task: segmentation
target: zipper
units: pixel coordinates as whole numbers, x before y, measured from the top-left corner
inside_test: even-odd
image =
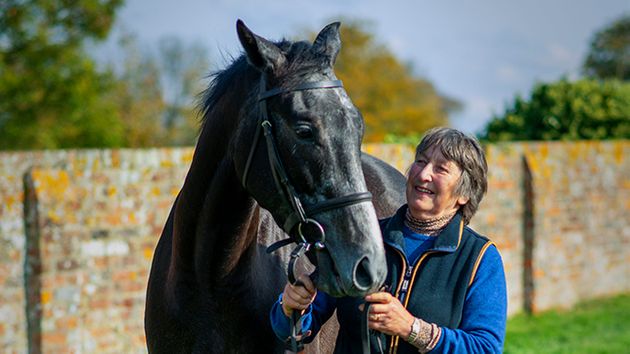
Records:
[[[401,256],[404,275],[398,285],[395,295],[399,300],[405,309],[407,308],[409,301],[409,297],[407,296],[413,286],[416,274],[422,263],[429,255],[442,252],[442,250],[434,250],[425,252],[416,263],[414,266],[407,266],[406,258],[402,252],[402,251],[395,247],[392,248]],[[399,335],[391,338],[389,354],[396,354],[398,349]],[[456,248],[460,248],[459,247],[463,233],[464,224],[463,219],[460,220],[459,233],[459,237]]]
[[[398,298],[402,304],[408,291],[414,267],[415,266],[409,266],[406,271],[404,275],[400,290],[398,296]]]
[[[400,295],[403,288],[403,284],[405,283],[405,279],[408,272],[407,269],[407,262],[405,257],[403,253],[398,248],[394,247],[393,248],[400,257],[401,258],[404,276],[400,278],[399,282],[395,291],[394,296],[400,300]],[[392,337],[390,343],[389,354],[395,353],[394,346],[393,347],[394,340],[398,337]],[[407,283],[405,291],[407,291],[409,284]]]
[[[400,257],[401,257],[403,269],[403,274],[404,272],[406,276],[408,265],[407,267],[407,262],[405,257],[401,250],[396,249],[398,248],[393,248]],[[403,284],[405,279],[404,275],[399,281],[398,285],[394,294],[395,297],[399,298],[400,293],[402,290]],[[408,285],[407,283],[407,287],[408,289]]]
[[[406,310],[410,299],[407,295],[409,294],[417,273],[417,271],[420,267],[422,263],[427,257],[429,255],[435,253],[440,253],[437,251],[427,251],[419,259],[414,266],[410,266],[406,267],[405,271],[400,283],[397,291],[396,296]],[[399,335],[391,338],[389,354],[397,354],[398,344],[400,339]],[[401,256],[403,260],[403,266],[407,265],[406,264],[406,260],[404,256],[397,250]]]

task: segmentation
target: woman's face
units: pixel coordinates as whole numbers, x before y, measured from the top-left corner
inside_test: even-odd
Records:
[[[461,206],[468,202],[468,198],[455,195],[455,190],[462,172],[458,165],[452,161],[446,159],[437,147],[433,146],[426,151],[416,156],[416,161],[412,164],[407,181],[406,192],[407,201],[411,214],[416,218],[422,220],[426,220],[435,218],[455,212]]]

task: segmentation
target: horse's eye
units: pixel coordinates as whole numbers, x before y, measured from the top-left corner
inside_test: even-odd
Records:
[[[313,137],[313,132],[311,127],[307,125],[303,124],[301,125],[296,126],[295,131],[296,134],[299,138],[304,139],[312,139]]]

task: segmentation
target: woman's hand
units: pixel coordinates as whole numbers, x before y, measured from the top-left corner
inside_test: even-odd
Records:
[[[298,310],[303,311],[314,301],[317,291],[312,281],[308,275],[304,274],[299,276],[295,286],[287,282],[282,295],[282,310],[287,317],[291,316],[293,310]]]
[[[369,328],[393,336],[399,336],[405,339],[409,336],[414,318],[404,307],[397,298],[386,292],[378,292],[366,296],[365,301],[371,303],[369,309],[368,324]]]

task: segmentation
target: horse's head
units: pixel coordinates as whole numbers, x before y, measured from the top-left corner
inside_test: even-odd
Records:
[[[365,200],[367,189],[362,170],[360,146],[364,127],[362,117],[335,76],[332,68],[340,47],[338,23],[330,24],[320,32],[314,43],[285,41],[276,44],[254,34],[239,20],[237,24],[237,31],[249,64],[259,72],[260,80],[253,85],[248,99],[241,110],[240,124],[232,146],[234,165],[246,188],[259,204],[271,212],[275,220],[288,233],[294,234],[300,230],[307,240],[322,238],[317,224],[321,225],[325,233],[324,248],[315,252],[314,260],[319,268],[317,287],[334,296],[360,296],[376,290],[383,282],[387,272],[382,239],[375,211],[371,202]],[[292,193],[306,210],[305,216],[318,222],[300,222],[300,216],[292,199]],[[288,184],[282,184],[285,173]],[[263,135],[271,134],[271,142]]]

